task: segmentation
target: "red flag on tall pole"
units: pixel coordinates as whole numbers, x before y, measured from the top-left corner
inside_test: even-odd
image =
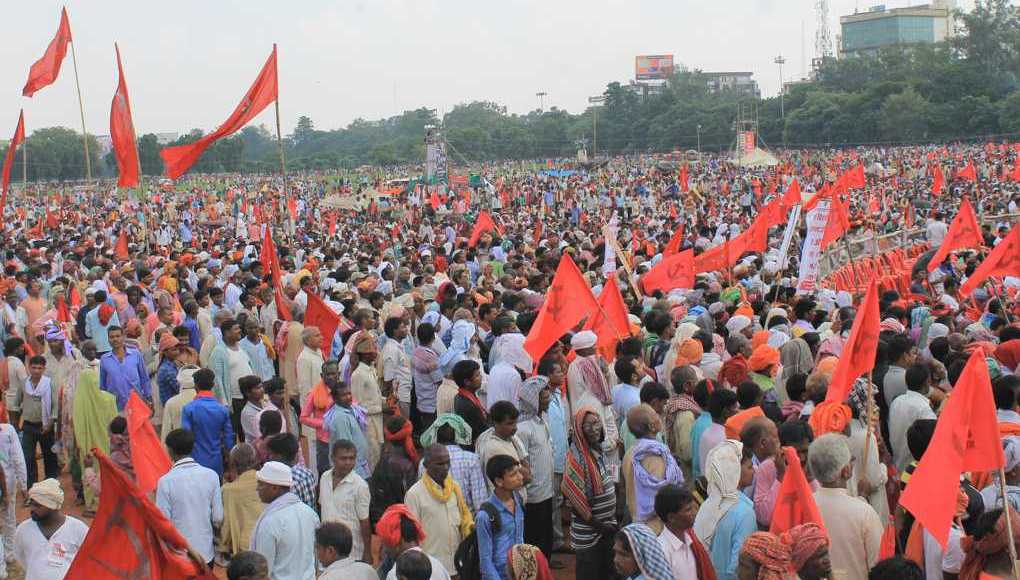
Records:
[[[32,97],[34,93],[47,86],[51,85],[58,77],[62,62],[66,55],[68,43],[72,41],[72,35],[66,8],[62,8],[60,22],[55,36],[49,44],[43,56],[31,66],[27,80],[23,90],[23,96]]]
[[[629,335],[629,329],[628,312],[615,276],[611,276],[604,286],[598,298],[598,302],[601,308],[593,313],[586,323],[584,328],[593,331],[597,336],[596,348],[606,361],[614,361],[617,343],[623,338]]]
[[[944,187],[945,178],[940,166],[936,166],[934,170],[932,190],[932,195],[937,197],[941,195]]]
[[[820,248],[824,249],[834,241],[838,240],[850,228],[850,224],[847,205],[842,202],[838,195],[831,195],[829,213]]]
[[[119,79],[117,88],[111,104],[110,123],[110,133],[112,146],[118,166],[119,174],[118,186],[128,188],[138,186],[140,168],[129,98],[118,46],[115,42],[115,48]]]
[[[314,326],[320,329],[323,338],[322,345],[322,350],[325,357],[329,357],[333,339],[337,329],[341,321],[340,316],[335,313],[315,292],[307,294],[308,301],[304,319],[305,328]]]
[[[880,329],[880,319],[877,278],[873,278],[869,286],[862,305],[855,318],[850,335],[833,373],[827,392],[826,401],[838,403],[844,402],[855,380],[863,374],[871,371],[874,367]]]
[[[934,256],[929,260],[928,271],[933,271],[941,264],[951,251],[962,248],[976,248],[985,244],[974,210],[967,197],[964,196],[957,214],[951,224],[943,242]]]
[[[172,465],[171,461],[150,420],[151,411],[141,398],[136,391],[132,390],[125,408],[125,414],[127,419],[131,457],[134,468],[136,482],[140,491],[146,493],[155,490],[159,479],[169,471]]]
[[[598,304],[577,266],[568,254],[564,253],[537,317],[524,343],[524,347],[534,361],[538,361],[553,344],[585,317],[598,310]]]
[[[161,149],[160,154],[166,166],[166,176],[176,179],[185,173],[215,141],[234,133],[242,128],[278,97],[277,50],[275,43],[272,52],[255,81],[228,119],[213,132],[193,143]]]
[[[960,288],[960,294],[964,297],[968,296],[982,283],[990,276],[1015,276],[1020,275],[1020,223],[1017,223],[1007,235],[985,258],[974,272]]]
[[[497,227],[491,216],[488,212],[483,210],[478,215],[470,236],[468,243],[468,247],[474,247],[479,240],[481,235],[486,232],[496,230]]]
[[[939,418],[930,444],[916,467],[899,502],[916,517],[915,518],[944,548],[947,543],[959,491],[959,477],[962,472],[982,472],[1002,468],[1005,460],[998,430],[996,411],[988,368],[983,352],[978,348],[971,356],[945,405]]]
[[[794,178],[782,197],[781,207],[784,214],[787,213],[795,206],[802,203],[802,192],[798,180]]]
[[[2,170],[2,194],[0,194],[0,217],[2,217],[5,208],[10,178],[10,172],[13,164],[15,152],[18,146],[24,142],[25,138],[24,120],[23,109],[19,114],[19,118],[14,135],[10,142],[6,153]]]
[[[679,252],[683,241],[685,230],[685,224],[681,223],[676,231],[663,250],[663,256],[664,258]]]
[[[955,176],[958,179],[963,179],[971,181],[977,181],[976,168],[972,159],[967,164],[963,169],[959,170]]]
[[[102,485],[98,510],[89,530],[64,578],[68,580],[93,580],[99,578],[135,577],[156,580],[215,580],[213,572],[188,556],[189,543],[142,489],[141,491],[101,450],[92,450],[98,462]]]

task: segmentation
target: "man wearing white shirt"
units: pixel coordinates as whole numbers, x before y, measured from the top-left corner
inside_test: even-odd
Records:
[[[926,229],[926,236],[931,248],[937,248],[942,244],[948,232],[948,227],[943,220],[943,215],[941,211],[936,211],[932,221],[928,225]]]
[[[219,477],[216,472],[197,463],[191,456],[195,440],[193,432],[185,429],[176,429],[168,434],[165,441],[174,463],[170,471],[158,480],[156,492],[156,504],[180,532],[186,537],[193,548],[210,565],[215,555],[215,533],[213,528],[222,524],[224,515]]]
[[[896,466],[902,472],[912,458],[907,443],[907,431],[914,422],[919,419],[936,419],[927,396],[930,386],[930,374],[927,367],[922,364],[913,364],[906,370],[905,379],[908,391],[893,400],[889,413],[889,419],[890,441]]]
[[[337,522],[324,522],[315,532],[315,545],[316,557],[324,569],[318,580],[378,580],[378,574],[372,566],[356,559],[351,553],[352,545],[352,532],[345,524]]]
[[[665,525],[658,537],[658,542],[662,548],[674,577],[704,580],[698,574],[699,569],[708,570],[712,569],[711,562],[706,551],[691,529],[699,508],[690,492],[681,486],[670,484],[662,487],[657,493],[654,506],[656,514]],[[699,565],[699,556],[703,561]]]
[[[15,533],[13,556],[25,572],[25,578],[42,580],[59,579],[65,576],[88,532],[88,526],[80,520],[61,513],[64,495],[57,479],[47,479],[32,486],[28,493],[28,500],[31,517],[19,524]]]

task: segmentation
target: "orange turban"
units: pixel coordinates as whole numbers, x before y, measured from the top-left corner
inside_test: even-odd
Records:
[[[738,315],[742,315],[747,317],[753,320],[755,315],[753,309],[749,305],[745,304],[735,310],[734,316]]]
[[[832,375],[838,363],[838,358],[833,356],[829,356],[821,359],[817,364],[815,368],[815,372],[821,374]]]
[[[768,330],[763,330],[755,333],[752,338],[752,350],[757,350],[758,346],[766,345],[770,334]]]
[[[816,438],[822,435],[833,432],[839,433],[843,433],[851,420],[852,414],[849,406],[842,403],[837,403],[826,401],[815,407],[810,417],[809,423],[813,431]]]
[[[780,354],[778,350],[767,345],[768,344],[764,344],[755,348],[748,362],[748,366],[752,371],[757,372],[764,370],[770,366],[775,367],[779,362],[780,358]]]
[[[675,366],[681,366],[690,364],[694,364],[700,361],[704,354],[704,348],[700,341],[692,339],[686,339],[680,344],[677,355]]]

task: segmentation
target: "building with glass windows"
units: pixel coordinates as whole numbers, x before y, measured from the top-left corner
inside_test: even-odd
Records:
[[[889,9],[882,5],[872,7],[868,11],[841,17],[840,58],[857,55],[872,53],[884,47],[936,43],[946,40],[952,35],[954,0],[936,0],[933,4]]]

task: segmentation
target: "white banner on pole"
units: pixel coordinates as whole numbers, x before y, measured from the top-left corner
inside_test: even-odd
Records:
[[[780,270],[785,270],[787,267],[789,249],[792,242],[793,234],[798,224],[801,210],[801,205],[798,204],[791,209],[783,237],[779,257],[777,262],[779,266]]]
[[[830,202],[826,199],[819,202],[806,216],[807,234],[801,251],[800,264],[797,286],[797,294],[803,294],[813,292],[817,289],[817,278],[819,271],[821,255],[821,243],[828,219]]]
[[[616,262],[616,253],[614,249],[615,244],[611,240],[615,241],[618,230],[615,215],[608,226],[604,227],[603,232],[605,243],[605,256],[603,268],[603,274],[608,277],[611,274],[616,271],[617,267]]]

